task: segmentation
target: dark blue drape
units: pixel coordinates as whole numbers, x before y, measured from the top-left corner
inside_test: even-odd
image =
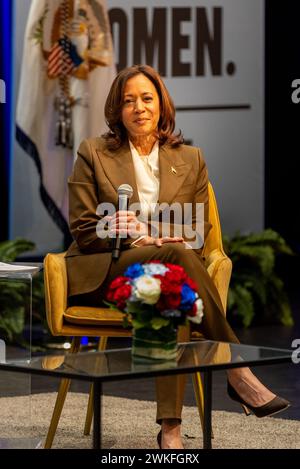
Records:
[[[3,93],[0,98],[0,207],[1,211],[0,232],[0,240],[8,239],[9,223],[9,197],[10,167],[14,128],[13,105],[13,94],[14,90],[13,83],[13,24],[14,0],[0,0],[0,67],[1,91],[5,86],[5,101],[3,104]]]

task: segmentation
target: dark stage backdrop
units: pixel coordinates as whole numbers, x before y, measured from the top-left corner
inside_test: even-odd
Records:
[[[299,255],[300,253],[300,222],[299,218],[300,192],[299,166],[300,151],[300,32],[299,28],[300,8],[300,0],[288,0],[284,2],[276,2],[272,0],[266,0],[266,120],[265,193],[265,227],[271,227],[281,233]],[[298,90],[292,87],[292,83],[298,79]],[[293,92],[295,101],[299,101],[298,103],[292,101]]]

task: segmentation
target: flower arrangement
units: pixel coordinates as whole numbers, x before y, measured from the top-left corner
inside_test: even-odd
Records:
[[[137,263],[133,264],[126,269],[123,276],[119,276],[112,281],[107,292],[106,299],[124,313],[124,326],[128,326],[130,321],[134,330],[134,339],[143,339],[148,341],[150,347],[153,340],[164,343],[166,348],[168,344],[176,342],[176,332],[179,325],[187,324],[187,320],[200,324],[203,316],[203,303],[197,292],[197,285],[186,273],[183,267],[169,263],[164,264],[159,261],[152,261],[143,264]]]

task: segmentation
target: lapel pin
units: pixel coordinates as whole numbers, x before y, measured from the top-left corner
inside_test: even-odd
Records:
[[[172,166],[171,165],[171,169],[174,174],[178,174],[177,173],[176,169]]]

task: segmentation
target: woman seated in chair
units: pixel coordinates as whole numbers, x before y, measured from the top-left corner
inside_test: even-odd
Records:
[[[175,134],[175,112],[172,100],[159,74],[150,66],[138,65],[123,69],[114,80],[105,105],[105,114],[109,131],[101,137],[86,140],[81,143],[74,169],[69,181],[70,227],[74,240],[67,253],[66,259],[68,273],[69,303],[97,306],[101,305],[108,285],[116,276],[122,275],[127,267],[136,262],[143,262],[156,259],[181,265],[198,286],[198,293],[204,304],[204,318],[200,325],[193,325],[192,334],[196,327],[207,339],[237,343],[237,338],[227,321],[218,292],[205,267],[200,240],[206,237],[211,227],[208,221],[208,173],[202,153],[198,148],[184,145],[181,134]],[[157,422],[162,425],[158,440],[161,448],[183,448],[180,433],[181,416],[185,376],[175,376],[157,378]],[[288,407],[288,401],[276,396],[261,383],[248,368],[228,370],[228,389],[230,397],[245,405],[259,417],[270,415]],[[163,223],[157,223],[157,233],[153,233],[153,227],[146,220],[156,202],[170,204],[204,204],[204,214],[203,233],[195,233],[196,244],[175,232],[173,224],[167,237],[163,232]],[[104,218],[98,204],[111,203],[118,210],[118,187],[124,183],[132,187],[133,193],[130,203],[140,203],[140,217],[133,211],[120,211]],[[118,260],[112,260],[114,236],[125,236]],[[100,215],[108,224],[107,236],[98,236],[96,230]],[[197,229],[193,219],[192,228]]]

